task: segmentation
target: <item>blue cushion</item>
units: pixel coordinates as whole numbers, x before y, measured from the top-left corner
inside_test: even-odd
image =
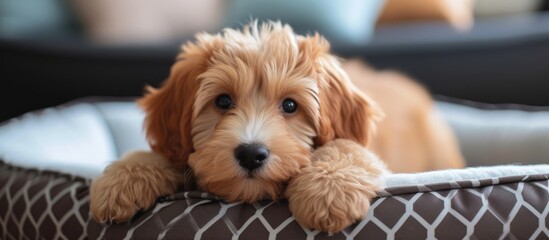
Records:
[[[231,27],[238,27],[250,21],[251,18],[262,20],[280,20],[285,23],[289,23],[297,33],[304,34],[318,32],[325,36],[328,40],[335,41],[357,43],[364,43],[370,38],[376,21],[384,1],[382,0],[373,0],[365,1],[359,0],[333,1],[303,0],[299,1],[285,0],[234,0],[229,7],[224,25]]]
[[[17,37],[30,37],[34,36],[49,37],[68,35],[72,35],[75,28],[75,23],[73,17],[70,13],[66,1],[60,0],[0,0],[0,36]]]

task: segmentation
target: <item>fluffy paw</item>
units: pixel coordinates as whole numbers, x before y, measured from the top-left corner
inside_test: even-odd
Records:
[[[349,141],[330,143],[316,150],[313,154],[315,159],[310,166],[303,168],[301,173],[289,183],[286,193],[289,201],[289,207],[297,221],[304,227],[334,233],[338,232],[364,217],[370,206],[370,201],[383,185],[380,177],[385,171],[385,167],[377,158],[362,147]]]
[[[90,206],[91,212],[95,220],[102,223],[109,222],[123,222],[128,220],[140,210],[145,210],[154,205],[158,197],[174,193],[178,184],[178,175],[167,163],[160,161],[154,161],[156,156],[144,160],[143,157],[151,157],[150,153],[146,153],[149,155],[141,155],[137,154],[129,155],[124,159],[114,163],[107,168],[102,176],[92,181],[90,192]]]
[[[365,172],[360,173],[357,169],[342,169],[336,172],[324,172],[316,167],[306,167],[300,175],[290,182],[287,191],[290,209],[296,219],[302,226],[332,233],[339,232],[356,221],[362,219],[366,213],[370,205],[370,201],[378,188],[359,176],[365,174]]]

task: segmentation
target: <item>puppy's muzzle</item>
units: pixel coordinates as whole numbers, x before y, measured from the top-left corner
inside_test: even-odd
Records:
[[[241,144],[235,149],[234,154],[235,158],[239,161],[239,165],[248,170],[251,171],[262,166],[267,159],[269,155],[269,149],[262,144],[256,143],[250,144]]]

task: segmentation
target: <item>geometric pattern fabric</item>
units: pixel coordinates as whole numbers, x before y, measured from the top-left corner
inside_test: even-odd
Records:
[[[0,239],[87,239],[87,225],[89,221],[89,180],[52,172],[38,171],[15,167],[0,162]]]
[[[462,181],[440,185],[400,187],[385,190],[372,204],[366,218],[334,236],[329,236],[325,233],[301,228],[290,214],[286,202],[262,202],[254,204],[246,204],[224,203],[202,193],[189,193],[181,194],[157,205],[154,209],[134,218],[129,224],[115,224],[108,226],[91,223],[89,231],[99,238],[114,239],[128,239],[132,238],[149,239],[177,238],[190,239],[371,239],[549,239],[548,221],[549,207],[549,186],[548,175],[536,175],[483,180],[483,182]]]
[[[185,192],[164,198],[151,209],[136,216],[128,223],[104,225],[89,220],[88,191],[89,181],[63,174],[17,168],[0,162],[0,239],[232,239],[429,239],[549,239],[549,174],[506,177],[501,178],[388,188],[384,189],[374,201],[365,218],[339,233],[329,236],[325,233],[302,228],[291,215],[285,201],[274,202],[264,201],[253,204],[226,203],[209,194],[198,192]]]

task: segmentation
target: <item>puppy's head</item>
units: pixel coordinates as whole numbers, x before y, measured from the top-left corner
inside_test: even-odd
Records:
[[[370,100],[357,90],[340,67],[337,59],[328,53],[329,45],[321,36],[296,36],[289,26],[271,22],[259,26],[255,21],[240,31],[229,29],[218,35],[199,34],[195,42],[184,45],[168,79],[160,89],[152,89],[140,102],[147,115],[145,125],[148,139],[153,151],[161,153],[184,171],[192,169],[199,187],[231,201],[253,202],[265,198],[277,199],[283,193],[286,183],[309,163],[311,150],[335,138],[342,138],[354,140],[365,145],[373,129],[376,111]]]

